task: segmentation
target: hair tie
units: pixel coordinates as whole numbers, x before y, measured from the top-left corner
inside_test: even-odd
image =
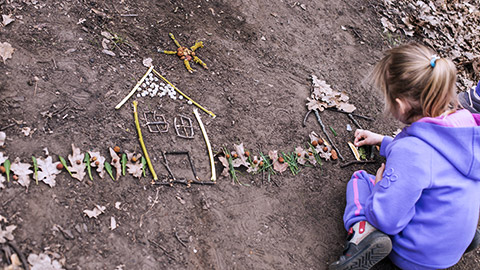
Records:
[[[432,57],[430,61],[430,65],[433,69],[435,66],[436,60],[441,58],[435,54],[433,55],[432,56]]]

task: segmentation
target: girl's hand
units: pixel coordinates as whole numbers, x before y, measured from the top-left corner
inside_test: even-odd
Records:
[[[385,165],[383,162],[381,166],[379,169],[378,168],[375,179],[375,184],[379,182],[382,179],[384,170],[385,170]]]
[[[384,137],[384,136],[367,130],[357,129],[355,132],[355,136],[354,145],[358,147],[365,145],[380,145]]]

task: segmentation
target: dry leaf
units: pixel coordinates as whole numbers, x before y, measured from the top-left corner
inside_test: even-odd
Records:
[[[0,224],[0,243],[6,243],[8,239],[8,241],[10,241],[14,240],[13,232],[16,228],[17,227],[16,225],[12,225],[6,226],[5,230],[2,229]]]
[[[97,168],[96,170],[100,177],[101,178],[103,179],[105,174],[104,165],[106,158],[100,155],[100,152],[88,151],[89,155],[91,159],[91,167]]]
[[[111,165],[116,169],[116,173],[115,180],[117,180],[120,178],[122,171],[121,161],[120,158],[114,150],[110,147],[109,150],[110,154],[112,158],[112,160]]]
[[[92,210],[84,210],[83,212],[90,218],[98,218],[96,217],[103,213],[105,213],[104,212],[106,208],[105,206],[96,205],[94,209]]]
[[[223,156],[219,156],[218,158],[219,160],[223,166],[224,167],[222,172],[221,175],[226,177],[229,176],[229,164],[228,160],[224,157]]]
[[[110,229],[113,230],[117,228],[118,227],[116,221],[114,217],[112,215],[111,220],[111,222]]]
[[[6,134],[5,132],[1,132],[0,130],[0,146],[3,146],[6,138]]]
[[[318,79],[315,75],[311,75],[313,90],[312,88],[311,98],[307,98],[306,107],[310,110],[319,109],[317,110],[322,111],[327,108],[336,108],[343,111],[348,112],[352,112],[355,110],[355,106],[348,103],[349,97],[345,93],[333,90],[325,81]]]
[[[39,170],[38,173],[38,180],[43,182],[51,187],[54,187],[56,183],[55,179],[56,175],[60,173],[62,171],[57,169],[57,165],[61,163],[59,162],[52,163],[52,158],[53,157],[49,156],[46,158],[37,158],[37,162]]]
[[[0,164],[2,164],[9,158],[6,156],[4,156],[3,152],[0,152]]]
[[[4,270],[23,270],[22,264],[17,254],[15,253],[10,256],[10,258],[11,264],[3,269]]]
[[[29,255],[27,260],[28,262],[31,266],[30,270],[63,270],[62,265],[56,260],[52,260],[47,254],[43,253],[39,254],[40,255],[34,254],[33,253]]]
[[[247,170],[248,173],[254,173],[256,172],[260,169],[259,165],[262,160],[264,159],[260,158],[256,157],[258,156],[254,156],[252,160],[252,164],[251,165]]]
[[[10,15],[2,15],[2,17],[3,23],[2,21],[3,26],[6,26],[12,22],[15,21],[15,20],[12,14],[8,14]]]
[[[295,150],[295,154],[297,157],[297,162],[302,165],[304,165],[309,159],[305,157],[308,156],[308,152],[306,151],[301,147],[296,147]]]
[[[29,175],[33,173],[34,172],[29,169],[31,165],[27,163],[21,163],[19,158],[17,157],[13,163],[11,165],[11,170],[12,170],[14,174],[18,176],[18,183],[23,186],[28,188],[28,187],[30,183],[30,179]]]
[[[2,57],[4,64],[6,60],[12,57],[13,54],[15,49],[8,43],[6,42],[2,42],[4,43],[0,43],[0,56]]]
[[[143,173],[143,169],[142,171],[143,166],[141,163],[141,154],[136,154],[125,151],[125,152],[127,156],[127,160],[128,160],[126,165],[127,169],[127,172],[133,175],[134,177],[141,178],[141,177]],[[135,162],[131,161],[135,158],[136,161]]]
[[[248,168],[250,167],[250,163],[247,161],[247,157],[245,155],[245,150],[242,142],[240,145],[238,145],[234,144],[234,149],[236,150],[231,152],[232,156],[235,154],[239,155],[238,156],[237,158],[233,159],[232,163],[233,165],[233,167],[237,167],[244,166]]]
[[[6,186],[2,183],[6,182],[6,178],[0,173],[0,189],[4,189],[5,187]]]
[[[86,168],[86,164],[82,161],[84,161],[84,155],[79,148],[76,148],[73,143],[72,146],[72,154],[70,155],[69,153],[68,158],[68,159],[71,165],[68,168],[72,174],[72,177],[80,181],[82,181],[84,177],[86,174],[85,170]]]
[[[286,170],[287,170],[288,166],[288,163],[285,162],[281,163],[278,160],[278,154],[276,150],[274,151],[269,151],[268,155],[273,162],[273,169],[281,173]]]

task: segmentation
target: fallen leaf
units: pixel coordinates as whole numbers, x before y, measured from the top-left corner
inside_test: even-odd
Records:
[[[221,163],[223,166],[223,170],[221,174],[221,175],[226,177],[229,176],[229,163],[227,159],[228,158],[222,157],[224,156],[219,156],[218,158]]]
[[[113,230],[117,228],[117,224],[115,219],[112,215],[111,220],[111,222],[110,229]]]
[[[38,254],[33,254],[33,253],[29,255],[27,260],[28,262],[31,266],[30,270],[62,270],[65,268],[62,268],[61,264],[56,260],[52,260],[47,254],[43,253],[37,255]]]
[[[11,264],[4,268],[2,269],[5,270],[23,270],[22,264],[17,254],[15,253],[10,256],[10,258]]]
[[[176,197],[179,202],[184,205],[186,203],[184,199],[183,201],[183,197],[182,199],[181,197],[177,195]]]
[[[100,152],[88,151],[89,154],[91,159],[91,167],[95,167],[97,168],[96,170],[100,177],[101,178],[103,179],[105,174],[104,165],[106,158],[100,155]],[[97,162],[98,160],[98,164]]]
[[[12,225],[6,226],[5,230],[2,229],[0,224],[0,243],[6,243],[7,240],[10,241],[14,240],[13,232],[16,228],[17,227],[16,225]]]
[[[125,151],[125,152],[127,156],[127,160],[128,160],[126,165],[127,169],[127,172],[133,175],[134,177],[141,178],[141,177],[143,173],[143,164],[141,164],[141,159],[142,155],[140,154],[136,154]],[[131,161],[135,158],[136,161],[135,162]]]
[[[319,79],[315,75],[311,75],[312,84],[313,88],[312,90],[311,97],[306,99],[308,102],[306,104],[308,110],[313,110],[318,109],[320,112],[327,108],[336,108],[343,111],[348,112],[352,112],[355,110],[355,106],[348,103],[349,97],[345,93],[333,90],[325,81]]]
[[[305,157],[308,156],[308,152],[306,151],[301,147],[296,147],[295,150],[295,154],[297,157],[297,162],[302,165],[304,165],[308,160],[309,159]]]
[[[86,174],[85,170],[86,168],[86,164],[82,161],[84,161],[84,155],[79,148],[76,148],[73,143],[72,146],[72,154],[68,154],[68,159],[71,165],[68,168],[72,174],[72,177],[80,181],[83,181],[83,179]]]
[[[83,213],[84,213],[90,218],[98,218],[96,217],[103,213],[105,213],[104,212],[106,208],[105,206],[96,205],[94,209],[92,210],[84,210]]]
[[[28,188],[28,187],[30,183],[30,179],[29,175],[33,173],[34,172],[29,169],[31,165],[27,163],[22,163],[20,162],[20,158],[17,157],[11,165],[11,170],[14,174],[18,176],[18,183],[23,186]]]
[[[102,53],[106,54],[113,57],[116,55],[114,52],[110,50],[105,49],[101,51],[103,52]]]
[[[6,134],[5,132],[1,132],[0,130],[0,146],[3,146],[6,138]]]
[[[288,166],[288,163],[286,162],[280,163],[278,160],[278,153],[275,149],[275,151],[269,151],[268,155],[273,162],[273,169],[281,173],[286,170],[287,170]]]
[[[232,163],[233,167],[237,167],[244,166],[248,168],[250,167],[250,163],[247,161],[247,157],[245,155],[245,150],[242,142],[240,145],[234,144],[235,151],[232,151],[231,153],[233,157],[233,154],[237,154],[238,156],[237,158],[233,159]]]
[[[10,15],[2,15],[3,23],[2,21],[3,26],[6,26],[12,22],[15,21],[15,20],[12,14],[8,14]]]
[[[260,169],[259,165],[262,160],[264,159],[260,158],[256,157],[258,156],[254,156],[252,160],[252,164],[251,165],[247,170],[248,173],[254,173],[256,172]]]
[[[120,158],[114,150],[110,147],[109,150],[110,154],[112,158],[112,163],[111,161],[112,166],[116,169],[116,173],[115,180],[118,180],[121,175],[122,171],[121,162],[120,163]]]
[[[2,164],[9,158],[6,156],[4,156],[3,152],[0,152],[0,164]]]
[[[15,49],[8,43],[6,42],[2,42],[4,43],[0,43],[0,56],[2,57],[4,64],[6,60],[12,57],[13,54]]]
[[[2,183],[6,182],[6,178],[2,175],[4,174],[0,174],[0,189],[4,189],[5,187],[6,186]]]
[[[145,67],[149,67],[152,66],[152,60],[153,62],[152,58],[144,58],[142,62]]]
[[[51,187],[54,187],[56,183],[55,179],[56,175],[60,173],[62,171],[57,169],[57,165],[61,163],[59,162],[52,163],[52,158],[53,157],[49,156],[46,158],[37,158],[37,162],[39,170],[38,173],[38,180],[43,182]]]

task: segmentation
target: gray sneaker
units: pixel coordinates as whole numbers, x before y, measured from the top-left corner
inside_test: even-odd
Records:
[[[329,266],[329,270],[368,270],[387,256],[388,256],[392,249],[392,243],[390,237],[382,232],[377,230],[366,221],[360,221],[353,226],[350,230],[349,233],[344,251],[339,260],[333,263]]]
[[[475,88],[471,88],[470,90],[463,92],[459,93],[458,96],[458,100],[461,106],[466,109],[470,111],[472,113],[480,113],[480,96],[476,93],[476,89]],[[479,83],[476,88],[480,88],[480,83]]]

